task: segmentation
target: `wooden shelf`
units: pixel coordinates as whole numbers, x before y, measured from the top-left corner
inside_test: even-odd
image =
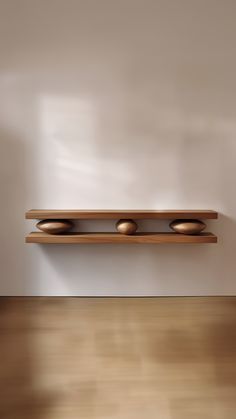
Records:
[[[41,210],[33,209],[26,212],[25,219],[37,219],[41,220],[48,219],[127,219],[182,219],[218,219],[218,212],[211,210]]]
[[[163,243],[188,244],[217,243],[217,237],[211,233],[202,233],[199,235],[186,235],[175,233],[137,233],[133,235],[122,235],[118,233],[69,233],[61,235],[51,235],[40,232],[31,232],[26,238],[26,243],[56,244],[87,244],[98,243],[109,244],[113,243],[148,244],[159,244]]]

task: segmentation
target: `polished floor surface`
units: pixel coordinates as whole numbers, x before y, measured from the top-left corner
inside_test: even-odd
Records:
[[[188,419],[236,419],[236,297],[213,297],[195,298],[0,298],[0,352],[1,356],[0,371],[0,419]]]

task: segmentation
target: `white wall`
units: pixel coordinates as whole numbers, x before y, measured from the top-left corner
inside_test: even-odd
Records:
[[[0,129],[1,253],[0,251],[1,295],[186,295],[235,294],[236,205],[235,187],[236,161],[236,1],[230,0],[0,0],[0,94],[1,98]],[[31,222],[24,222],[24,211],[31,208],[184,208],[215,209],[221,212],[220,221],[210,223],[210,229],[219,234],[219,244],[190,246],[164,245],[100,245],[52,246],[24,245],[24,234],[31,229]],[[104,228],[111,228],[111,223],[102,223]],[[147,228],[153,228],[147,221]]]

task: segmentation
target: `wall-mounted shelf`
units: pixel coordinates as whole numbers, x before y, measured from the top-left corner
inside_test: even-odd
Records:
[[[199,218],[204,219],[218,219],[218,212],[211,210],[43,210],[33,209],[26,212],[26,219],[36,219],[40,220],[49,219],[195,219]]]
[[[42,220],[37,223],[37,227],[43,231],[30,233],[26,238],[26,243],[57,244],[94,244],[98,243],[109,244],[113,243],[142,244],[157,244],[164,243],[187,244],[216,243],[218,238],[213,234],[202,232],[206,225],[199,219],[218,219],[218,212],[211,210],[31,210],[26,212],[26,219]],[[72,220],[83,220],[86,219],[108,219],[117,221],[114,227],[119,232],[109,233],[88,232],[84,233],[78,232],[68,232],[73,226]],[[140,219],[165,220],[175,220],[169,225],[174,232],[159,233],[161,232],[136,232],[138,225],[136,221]]]
[[[109,244],[115,243],[140,244],[159,244],[163,243],[188,244],[215,243],[217,242],[217,237],[211,233],[202,233],[198,235],[188,235],[173,233],[137,233],[133,235],[124,235],[117,233],[71,233],[56,235],[48,234],[41,232],[31,232],[26,238],[26,243],[56,244],[94,244],[98,243]]]

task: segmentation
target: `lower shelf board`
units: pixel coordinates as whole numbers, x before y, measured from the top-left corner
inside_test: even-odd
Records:
[[[173,243],[178,244],[190,244],[213,243],[217,243],[217,237],[211,233],[202,233],[199,235],[186,235],[175,233],[137,233],[133,235],[124,235],[117,233],[70,233],[58,235],[52,235],[40,232],[31,232],[25,239],[26,243],[53,244],[94,244],[98,243],[109,244],[115,243],[146,244],[159,244],[164,243],[169,244]]]

